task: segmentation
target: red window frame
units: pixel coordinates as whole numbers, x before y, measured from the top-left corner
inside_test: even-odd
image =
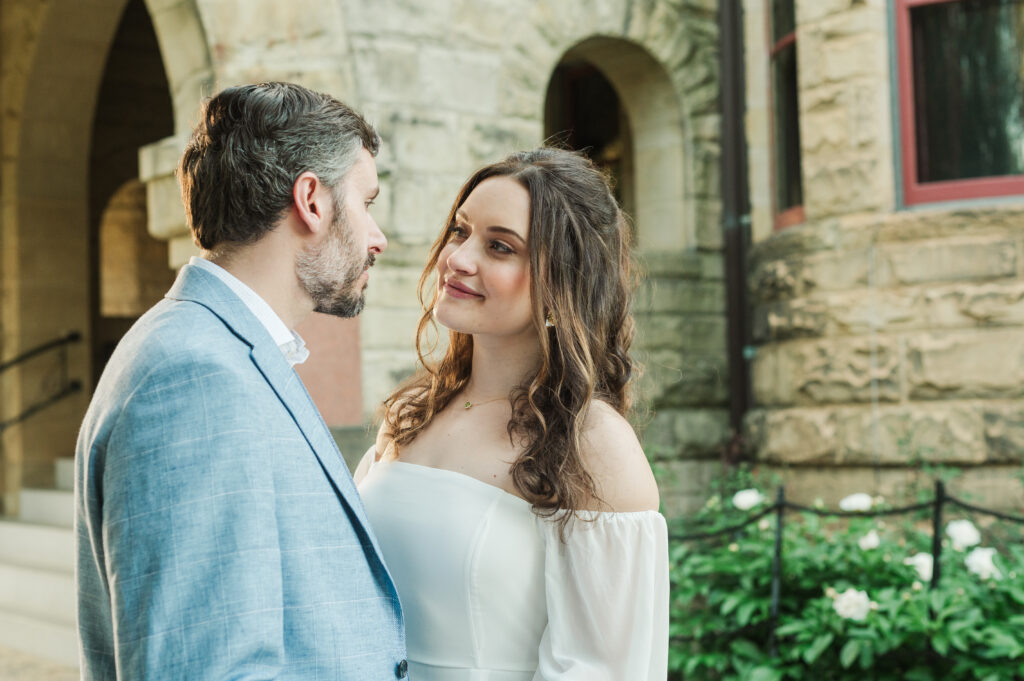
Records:
[[[905,205],[1016,195],[1024,195],[1024,175],[998,176],[921,183],[917,179],[917,139],[914,102],[913,56],[911,42],[910,12],[913,8],[926,5],[963,1],[961,0],[896,0],[897,67],[900,114],[903,200]]]
[[[796,27],[790,32],[781,37],[777,41],[773,40],[774,30],[772,24],[772,0],[766,0],[767,14],[766,30],[769,47],[769,92],[770,96],[769,121],[772,139],[771,145],[772,181],[771,191],[772,195],[773,230],[777,231],[806,222],[805,212],[803,204],[788,207],[780,212],[778,208],[777,166],[778,142],[775,133],[775,100],[776,94],[773,75],[775,58],[783,49],[796,44]]]

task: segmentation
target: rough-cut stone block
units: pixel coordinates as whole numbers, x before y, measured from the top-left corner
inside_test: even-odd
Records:
[[[852,493],[866,493],[873,496],[880,495],[890,504],[916,503],[922,493],[927,500],[934,496],[934,478],[919,469],[902,468],[810,466],[767,465],[761,473],[779,475],[785,487],[787,500],[811,506],[816,500],[822,500],[827,508],[838,510],[838,501]],[[985,506],[1018,514],[1024,502],[1024,488],[1019,477],[1019,466],[963,468],[960,475],[947,483],[947,492],[962,499],[984,499]]]
[[[831,463],[835,462],[838,445],[838,430],[835,411],[823,409],[786,409],[777,411],[759,410],[747,417],[746,426],[749,440],[758,460],[775,463]]]
[[[930,322],[936,326],[993,325],[1024,325],[1024,282],[1014,281],[1005,283],[978,285],[963,285],[928,291],[924,294],[927,303]]]
[[[362,351],[363,408],[366,421],[371,421],[383,401],[399,383],[414,372],[416,365],[415,353],[411,346],[407,353],[401,353],[394,350],[377,350],[364,347]]]
[[[393,349],[404,353],[414,346],[416,331],[422,312],[415,308],[390,308],[379,305],[368,305],[360,315],[360,340],[362,347],[378,350]]]
[[[499,70],[498,57],[489,51],[478,50],[474,51],[454,49],[450,47],[440,48],[421,48],[419,73],[420,77],[418,100],[430,106],[477,114],[486,113],[496,114],[498,102],[498,80],[496,76]]]
[[[901,397],[899,369],[901,356],[898,339],[891,337],[880,337],[873,342],[871,338],[860,338],[789,342],[779,345],[759,348],[755,357],[752,369],[754,395],[758,404],[764,405],[864,403],[876,399],[882,402],[898,401]]]
[[[656,314],[637,317],[637,345],[648,350],[661,349],[672,349],[691,353],[698,352],[724,355],[726,344],[726,318],[722,315],[691,315]]]
[[[724,352],[712,354],[684,353],[677,350],[649,350],[637,349],[633,355],[643,366],[638,393],[639,398],[659,406],[675,406],[716,405],[726,403],[728,394],[728,366]]]
[[[817,337],[824,334],[828,316],[828,309],[822,301],[810,299],[795,299],[797,300],[768,303],[756,306],[752,312],[752,331],[753,339],[758,342],[786,340],[796,338]]]
[[[998,240],[994,241],[975,241],[971,242],[943,241],[936,243],[917,243],[888,249],[888,258],[891,263],[893,276],[900,284],[915,284],[944,281],[972,281],[1010,277],[1015,277],[1017,273],[1017,247],[1014,242]]]
[[[411,267],[399,267],[393,266],[385,269],[376,267],[370,270],[370,280],[366,292],[367,307],[397,308],[409,308],[418,309],[419,305],[416,295],[416,290],[421,270]],[[381,257],[386,257],[387,251]]]
[[[683,460],[679,461],[663,460],[653,462],[652,466],[660,492],[662,511],[667,518],[678,518],[697,511],[705,504],[711,493],[714,481],[721,478],[727,472],[721,462],[710,460]]]
[[[708,282],[662,279],[651,281],[637,292],[636,301],[636,312],[678,312],[721,313],[725,312],[725,300],[724,285],[720,282]]]
[[[645,278],[641,285],[660,279],[700,279],[702,274],[701,255],[695,250],[666,250],[664,251],[641,251],[635,254],[641,272]]]
[[[184,150],[187,140],[184,136],[172,136],[153,143],[140,148],[138,156],[139,162],[139,179],[144,182],[161,177],[174,174]]]
[[[1024,463],[1024,403],[1018,402],[1010,404],[992,404],[984,406],[984,436],[989,461],[996,461]]]
[[[983,463],[986,459],[986,449],[982,433],[981,413],[975,405],[967,404],[941,405],[926,404],[909,406],[887,407],[876,410],[869,409],[843,410],[838,416],[841,442],[838,463],[845,464],[918,465],[923,462],[959,465]]]
[[[148,180],[146,187],[146,193],[148,222],[147,229],[153,237],[165,240],[189,234],[189,229],[177,179],[172,174]]]
[[[658,460],[667,459],[714,459],[720,456],[722,448],[729,439],[731,430],[728,411],[724,409],[660,409],[644,427],[641,439],[648,457]]]
[[[1014,398],[1024,396],[1024,335],[1017,329],[987,329],[968,332],[937,333],[913,337],[908,340],[907,355],[907,380],[911,399],[943,399],[973,397],[1005,397]]]
[[[416,44],[401,40],[373,39],[361,38],[353,41],[353,53],[354,65],[360,96],[363,101],[406,103],[410,92],[415,92],[420,78],[419,72],[421,63],[419,51]]]

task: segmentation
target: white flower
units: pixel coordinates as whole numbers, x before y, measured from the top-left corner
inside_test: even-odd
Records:
[[[765,531],[771,529],[771,521],[767,518],[763,518],[759,521],[758,526],[760,530]]]
[[[946,528],[946,533],[952,541],[953,548],[958,551],[963,551],[980,543],[981,536],[978,530],[970,520],[962,519],[949,522]]]
[[[732,497],[732,502],[735,507],[740,510],[748,510],[762,503],[766,498],[756,489],[746,489],[738,492]]]
[[[855,493],[844,498],[838,503],[841,510],[849,512],[861,512],[870,510],[873,502],[871,496],[865,493]]]
[[[838,595],[835,599],[833,605],[835,611],[839,616],[856,621],[863,621],[866,617],[871,608],[871,602],[866,592],[848,587],[846,591]]]
[[[997,549],[991,548],[983,548],[979,547],[972,550],[965,559],[965,564],[969,571],[977,575],[982,579],[1001,579],[1002,575],[1000,571],[995,565],[993,559]]]
[[[918,553],[910,557],[904,559],[904,565],[913,566],[921,580],[926,582],[930,582],[932,578],[933,566],[933,558],[931,554],[925,553]]]
[[[866,551],[877,548],[880,544],[880,537],[875,529],[873,529],[858,540],[858,544],[861,549]]]
[[[739,548],[738,544],[736,543],[730,543],[728,546],[728,550],[731,552],[738,552]]]

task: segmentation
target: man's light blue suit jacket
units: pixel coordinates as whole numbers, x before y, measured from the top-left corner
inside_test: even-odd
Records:
[[[166,298],[144,315],[121,341],[99,382],[79,436],[76,461],[76,508],[78,611],[84,681],[165,679],[169,681],[284,679],[380,681],[404,676],[405,642],[401,607],[350,475],[330,433],[297,376],[263,326],[230,289],[210,273],[186,265]]]

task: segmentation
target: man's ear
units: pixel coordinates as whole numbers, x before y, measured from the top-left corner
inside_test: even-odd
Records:
[[[315,234],[326,228],[326,221],[327,203],[330,193],[315,173],[307,170],[299,176],[293,185],[293,201],[297,215],[301,224],[305,226],[311,233]]]

